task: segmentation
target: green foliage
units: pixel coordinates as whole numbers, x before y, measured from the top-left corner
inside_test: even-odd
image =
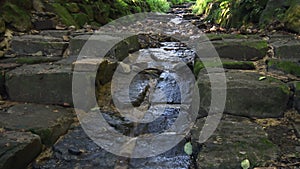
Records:
[[[6,3],[1,7],[0,8],[0,14],[5,22],[8,23],[10,23],[16,30],[21,31],[26,31],[30,29],[31,25],[30,13],[27,11],[22,7],[20,7],[11,3]]]
[[[151,11],[156,12],[167,12],[169,10],[170,6],[170,4],[166,1],[168,0],[146,0],[146,1],[149,6]]]
[[[193,7],[193,12],[197,14],[204,14],[206,9],[208,9],[208,4],[214,0],[197,0],[195,5]]]
[[[75,21],[72,16],[65,7],[58,3],[53,3],[52,5],[53,9],[58,15],[61,19],[63,23],[69,26],[73,25],[77,27],[77,28],[79,27]]]
[[[187,2],[191,2],[193,0],[170,0],[169,3],[170,1],[171,5],[175,5],[180,4]]]
[[[204,14],[208,17],[206,19],[211,22],[214,23],[220,24],[221,26],[228,27],[238,27],[244,24],[257,23],[259,22],[259,18],[262,12],[266,5],[267,1],[268,0],[197,0],[196,3],[197,4],[193,7],[193,11],[198,14]]]

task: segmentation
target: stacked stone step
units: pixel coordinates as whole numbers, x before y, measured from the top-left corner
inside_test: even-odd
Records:
[[[25,54],[28,57],[34,56],[39,57],[60,57],[59,61],[51,64],[47,63],[28,65],[6,65],[2,67],[4,74],[2,84],[2,89],[7,95],[10,100],[21,102],[25,102],[41,104],[62,105],[73,105],[72,92],[72,77],[74,73],[87,72],[100,68],[107,73],[97,77],[96,81],[101,85],[108,83],[111,79],[114,71],[116,67],[123,59],[127,57],[129,52],[133,52],[139,49],[139,45],[137,35],[123,41],[123,36],[113,35],[101,35],[96,39],[90,39],[89,44],[92,45],[90,49],[98,49],[95,51],[81,51],[84,45],[91,36],[87,35],[76,36],[70,40],[70,46],[59,37],[53,37],[52,32],[47,32],[42,35],[18,37],[14,38],[13,43],[13,49],[18,58]],[[259,81],[260,75],[254,71],[246,73],[239,70],[254,68],[245,68],[245,66],[229,66],[226,73],[227,79],[227,98],[225,112],[237,116],[241,116],[255,118],[271,118],[282,117],[283,113],[287,110],[293,91],[290,91],[287,84],[267,76],[266,80]],[[5,140],[10,140],[16,135],[20,136],[20,131],[30,131],[35,128],[33,132],[39,135],[40,137],[30,134],[21,133],[26,139],[16,146],[10,157],[6,157],[1,161],[5,161],[0,168],[14,167],[9,161],[16,152],[22,151],[25,143],[28,147],[35,143],[36,151],[31,154],[32,160],[40,151],[41,143],[48,145],[53,144],[58,137],[65,132],[71,123],[72,119],[71,111],[57,106],[28,104],[15,105],[1,113],[1,127],[13,131],[4,134]],[[224,64],[232,65],[232,62],[237,63],[244,63],[236,65],[243,65],[246,63],[252,63],[264,57],[267,53],[267,49],[268,42],[259,38],[248,38],[216,37],[213,35],[209,36]],[[199,113],[202,117],[207,115],[211,90],[208,77],[206,73],[200,70],[200,74],[201,80],[199,84],[201,98],[201,110]],[[272,39],[269,41],[274,48],[276,58],[283,58],[283,51],[290,52],[289,57],[298,58],[297,48],[299,41],[294,39],[292,42],[280,44]],[[212,152],[209,147],[199,155],[200,162],[208,161],[198,165],[205,167],[214,162],[212,159],[205,159],[206,155],[205,152]],[[105,51],[97,48],[99,43],[121,41],[109,50]],[[265,157],[266,154],[270,155],[268,159],[274,159],[274,152],[278,151],[277,146],[272,146],[264,152],[257,153]],[[240,121],[244,121],[254,131],[259,129],[260,136],[266,134],[257,126],[253,125],[248,121],[244,119]],[[39,122],[42,124],[30,124],[33,115],[38,119],[42,119],[49,116],[49,120]],[[62,58],[62,55],[68,46],[71,54],[70,58]],[[229,117],[224,123],[225,129],[228,123],[235,123],[235,117]],[[10,121],[10,119],[17,119],[18,115],[22,119],[28,119]],[[245,157],[243,153],[237,160],[238,161]],[[99,59],[98,53],[106,53]],[[212,138],[211,142],[205,143],[208,145],[215,141]],[[32,37],[34,46],[29,42]],[[67,125],[56,124],[56,122],[61,122]],[[227,161],[221,161],[220,164],[224,165]],[[23,166],[28,163],[29,160],[25,160]],[[260,140],[267,140],[264,136]],[[236,130],[241,130],[237,125]],[[200,120],[199,126],[203,124]],[[63,31],[61,35],[66,35]],[[90,77],[85,77],[88,81]],[[197,141],[197,136],[193,140]],[[230,139],[228,142],[230,148]],[[229,162],[234,159],[228,159]],[[220,128],[220,132],[224,131]],[[291,46],[296,49],[291,49]]]

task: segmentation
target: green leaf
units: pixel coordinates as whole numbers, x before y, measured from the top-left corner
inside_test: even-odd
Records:
[[[247,159],[243,160],[241,163],[241,167],[244,169],[249,169],[250,167],[250,161]]]
[[[191,155],[193,151],[192,149],[192,145],[191,142],[187,142],[184,147],[184,151],[187,155]]]
[[[259,76],[259,81],[265,80],[267,78],[265,76],[261,76],[260,78]]]

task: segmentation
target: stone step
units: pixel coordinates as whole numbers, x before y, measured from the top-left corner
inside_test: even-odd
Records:
[[[40,136],[41,140],[44,145],[50,146],[55,143],[58,138],[62,135],[66,133],[73,120],[74,115],[70,109],[57,106],[48,105],[26,104],[17,104],[7,109],[7,111],[0,112],[0,117],[1,121],[0,123],[0,127],[4,128],[8,130],[21,131],[29,131],[36,134]]]
[[[14,101],[27,102],[40,103],[66,105],[72,105],[72,69],[70,65],[63,65],[41,64],[36,65],[24,65],[6,73],[5,78],[5,83],[6,91],[10,99]]]
[[[290,61],[299,62],[300,60],[300,40],[291,39],[285,38],[286,39],[281,39],[271,42],[270,45],[273,46],[274,50],[274,57],[279,59],[282,60],[286,60]]]
[[[79,54],[91,57],[102,57],[111,58],[111,59],[120,61],[127,57],[129,52],[133,52],[138,50],[140,47],[137,36],[136,35],[126,38],[125,39],[126,35],[117,35],[119,34],[114,35],[98,33],[99,34],[89,35],[83,35],[77,36],[71,39],[70,42],[70,54],[73,55],[79,55]],[[80,50],[84,49],[84,51]]]
[[[215,122],[219,125],[216,130],[210,138],[205,142],[203,144],[202,148],[196,154],[198,168],[205,168],[209,169],[226,168],[230,169],[233,168],[240,168],[242,161],[246,159],[250,160],[251,168],[259,166],[265,166],[268,161],[277,160],[279,150],[278,146],[274,144],[268,139],[267,134],[262,127],[252,122],[246,118],[234,116],[226,116],[219,122],[221,123]],[[192,130],[192,139],[193,145],[197,145],[199,141],[199,136],[204,125],[206,118],[202,118],[204,119],[199,119]],[[213,121],[208,124],[214,123]]]
[[[268,50],[268,46],[267,41],[263,40],[255,39],[224,39],[222,40],[218,40],[212,41],[212,43],[218,53],[220,58],[225,58],[242,61],[253,61],[261,59],[266,56]]]
[[[56,57],[58,56],[62,57],[63,54],[68,45],[68,42],[64,42],[62,38],[58,38],[49,36],[37,35],[25,35],[21,36],[14,36],[11,43],[12,51],[15,55],[20,56],[46,56],[50,57],[52,56]]]
[[[271,77],[267,77],[263,81],[258,79],[262,76],[255,72],[243,71],[227,71],[226,74],[226,79],[227,87],[219,86],[215,89],[211,89],[211,85],[208,74],[201,72],[198,80],[198,84],[201,98],[200,104],[202,108],[208,112],[211,102],[211,90],[226,90],[226,98],[225,113],[231,114],[239,116],[254,117],[264,118],[281,117],[285,111],[288,107],[289,99],[292,93],[287,85],[278,80]],[[216,76],[220,75],[220,73],[213,73],[209,76]],[[215,83],[219,81],[213,81]]]
[[[25,132],[5,131],[1,131],[0,134],[0,169],[19,169],[26,168],[30,162],[32,162],[35,158],[42,150],[42,146],[40,138],[36,135],[29,132]]]
[[[300,66],[299,62],[294,60],[278,59],[268,59],[267,63],[267,67],[269,72],[274,72],[278,74],[286,75],[289,74],[293,75],[297,77],[300,77]]]

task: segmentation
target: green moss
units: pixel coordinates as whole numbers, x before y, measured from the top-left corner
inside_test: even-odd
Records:
[[[49,62],[55,61],[55,59],[43,57],[20,57],[15,59],[16,63],[23,64],[36,64],[40,63]]]
[[[5,28],[6,29],[4,20],[1,18],[0,19],[0,33],[1,33],[5,32]]]
[[[247,42],[247,41],[242,43],[244,44],[244,45],[252,47],[256,49],[260,49],[258,50],[263,49],[264,49],[268,48],[268,44],[267,41],[262,40],[260,41],[251,41]]]
[[[80,12],[80,9],[77,3],[66,3],[65,5],[69,12],[76,13]]]
[[[76,23],[81,27],[82,27],[87,23],[89,23],[89,18],[87,14],[81,13],[75,13],[77,14],[72,14],[73,17]]]
[[[61,19],[62,22],[68,26],[74,25],[75,26],[78,28],[79,27],[75,20],[74,20],[72,16],[65,7],[64,7],[58,3],[52,3],[52,7],[53,7],[55,13],[58,14],[58,15]]]
[[[198,75],[201,70],[205,68],[214,67],[222,67],[228,69],[232,69],[247,70],[251,70],[255,69],[255,66],[253,62],[249,61],[222,61],[222,64],[221,64],[217,62],[206,62],[205,65],[200,61],[195,61],[194,65],[194,69],[193,71],[195,75]]]
[[[93,20],[94,18],[94,14],[92,6],[90,5],[79,4],[79,6],[81,10],[82,11],[87,14],[90,20]]]
[[[289,8],[285,14],[285,16],[284,20],[287,28],[295,32],[300,33],[300,5],[298,4],[299,5],[292,6]]]
[[[149,6],[151,11],[156,12],[167,12],[169,10],[170,6],[170,5],[167,0],[146,0],[146,1]]]
[[[249,38],[249,34],[248,36],[246,35],[238,34],[234,35],[228,34],[206,34],[210,41],[211,40],[216,40],[231,39],[247,39]]]
[[[28,31],[31,27],[32,26],[31,23],[30,13],[22,8],[10,3],[5,3],[1,9],[0,8],[0,13],[5,21],[6,23],[10,23],[10,25],[11,25],[19,31]]]
[[[269,60],[268,63],[268,67],[271,68],[283,71],[283,72],[287,73],[300,77],[300,67],[297,63],[290,61],[285,61],[273,60]]]
[[[261,138],[260,140],[262,145],[261,148],[266,149],[274,148],[275,146],[269,139],[265,138]]]
[[[283,92],[289,95],[291,92],[289,87],[280,81],[280,80],[270,76],[267,76],[266,79],[268,83],[276,83],[280,84],[279,87]]]
[[[300,82],[294,82],[294,85],[297,91],[300,91]]]

